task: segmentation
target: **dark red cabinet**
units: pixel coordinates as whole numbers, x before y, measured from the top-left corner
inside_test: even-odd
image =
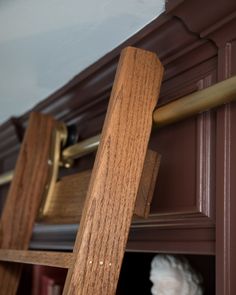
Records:
[[[150,216],[147,220],[136,220],[132,225],[127,249],[143,252],[164,252],[200,255],[199,264],[203,272],[208,268],[210,273],[215,273],[216,295],[236,295],[236,280],[233,279],[236,272],[236,197],[236,152],[236,103],[232,103],[169,126],[152,131],[149,147],[162,154],[161,166],[155,189]],[[60,120],[78,125],[80,140],[101,132],[102,126],[120,49],[128,44],[156,52],[165,66],[165,73],[159,105],[207,87],[236,74],[236,2],[232,0],[224,1],[204,0],[168,0],[167,5],[167,12],[153,22],[126,42],[80,74],[69,84],[36,107],[37,111],[48,112]],[[20,144],[13,119],[0,126],[0,169],[5,172],[14,166]],[[77,167],[81,170],[92,167],[94,154],[77,161]],[[27,126],[28,112],[16,121],[24,128]],[[0,191],[0,203],[2,203],[8,187],[2,187]],[[208,287],[209,294],[215,294],[209,287],[213,283],[210,275]],[[194,261],[194,256],[188,256]]]

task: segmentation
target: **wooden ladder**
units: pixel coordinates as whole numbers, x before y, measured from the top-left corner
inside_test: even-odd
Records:
[[[13,180],[7,197],[1,219],[0,236],[0,294],[5,295],[16,294],[21,273],[22,263],[30,263],[55,266],[69,268],[63,294],[104,295],[111,295],[115,293],[133,214],[143,168],[152,125],[152,114],[158,99],[163,72],[162,65],[155,54],[147,51],[131,47],[127,47],[122,51],[105,120],[100,143],[91,177],[73,253],[38,251],[32,251],[28,250],[34,224],[37,216],[49,169],[48,163],[51,137],[57,122],[50,116],[32,113],[17,162]]]

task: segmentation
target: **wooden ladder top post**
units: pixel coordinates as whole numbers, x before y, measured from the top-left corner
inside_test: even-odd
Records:
[[[99,146],[90,182],[74,249],[75,259],[74,267],[69,269],[63,294],[93,295],[111,295],[115,293],[127,240],[145,158],[148,143],[152,126],[152,114],[158,99],[163,72],[163,67],[155,54],[144,50],[128,47],[122,51],[111,96]]]

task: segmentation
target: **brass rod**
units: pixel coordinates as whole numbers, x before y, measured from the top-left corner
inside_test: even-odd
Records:
[[[164,106],[158,108],[154,111],[153,116],[153,124],[157,127],[161,127],[184,119],[216,107],[234,100],[236,100],[236,75],[235,77],[230,78],[205,89],[196,92],[169,103]],[[62,154],[65,160],[74,159],[78,158],[92,152],[96,150],[99,144],[100,138],[100,134],[90,138],[72,146],[65,149]]]
[[[97,150],[100,140],[100,134],[97,135],[92,137],[75,144],[63,150],[62,155],[63,160],[68,161],[68,160],[72,160],[83,156]]]
[[[174,101],[156,109],[153,114],[153,123],[154,127],[160,127],[174,123],[192,116],[197,114],[230,102],[236,100],[236,76],[233,77],[213,85],[205,89],[198,91]],[[62,155],[64,161],[72,160],[83,156],[92,152],[96,151],[98,147],[100,139],[100,134],[80,142],[67,148],[63,150]],[[0,176],[0,186],[7,183],[11,181],[13,174],[13,170]]]
[[[10,182],[11,182],[11,181],[13,177],[14,171],[12,170],[13,171],[9,171],[5,173],[0,175],[0,186],[4,185]]]
[[[182,120],[197,114],[230,102],[236,100],[236,76],[233,77],[213,85],[205,89],[198,91],[174,101],[156,109],[153,114],[153,125],[159,127],[171,124]]]

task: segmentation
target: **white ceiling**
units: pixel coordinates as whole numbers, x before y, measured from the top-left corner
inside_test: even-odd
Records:
[[[165,0],[89,0],[85,1],[79,0],[0,0],[0,124],[12,115],[19,115],[31,108],[37,103],[64,85],[77,74],[131,36],[163,12]]]

